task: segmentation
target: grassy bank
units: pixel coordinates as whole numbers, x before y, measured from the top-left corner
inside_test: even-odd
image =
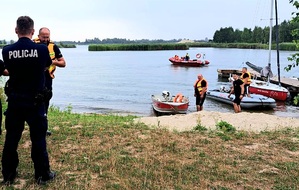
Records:
[[[53,134],[48,139],[48,148],[52,169],[58,172],[57,179],[47,185],[49,189],[172,189],[178,190],[183,189],[223,189],[299,189],[299,183],[299,140],[299,131],[292,129],[273,132],[265,132],[258,134],[241,131],[235,131],[233,127],[223,121],[217,130],[211,132],[199,123],[195,126],[193,131],[180,133],[159,129],[152,129],[142,124],[133,123],[134,116],[122,116],[87,114],[71,114],[71,109],[62,111],[52,107],[49,114],[49,126]],[[30,156],[30,139],[27,127],[19,146],[20,163],[19,168],[19,176],[14,188],[27,189],[39,189],[33,179],[33,168]],[[4,136],[2,136],[1,146],[3,146]]]

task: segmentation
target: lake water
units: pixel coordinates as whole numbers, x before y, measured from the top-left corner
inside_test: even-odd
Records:
[[[77,46],[77,48],[69,48],[61,49],[63,55],[67,63],[67,68],[57,68],[55,74],[55,78],[53,82],[54,95],[50,103],[63,109],[71,106],[73,112],[84,113],[108,113],[131,114],[141,116],[148,116],[153,115],[151,104],[151,94],[161,94],[163,90],[167,90],[173,95],[180,92],[189,97],[190,101],[189,112],[196,112],[193,85],[197,77],[197,73],[202,73],[207,80],[209,85],[209,89],[214,89],[222,85],[228,84],[226,79],[218,78],[217,69],[234,68],[240,69],[244,66],[246,61],[250,61],[261,66],[266,66],[268,62],[268,50],[262,50],[234,49],[212,48],[193,48],[189,50],[155,51],[115,51],[93,52],[88,52],[88,46]],[[176,54],[180,56],[184,56],[188,52],[192,60],[197,53],[206,54],[206,59],[210,61],[210,65],[206,67],[193,68],[179,67],[172,66],[168,59]],[[254,110],[257,112],[264,112],[275,115],[284,116],[298,117],[299,110],[295,107],[280,104],[273,110],[264,111]],[[204,109],[210,111],[233,112],[232,106],[223,104],[207,99],[204,104]],[[283,67],[290,63],[286,58],[294,52],[280,51],[281,75],[288,77],[296,76],[295,70],[290,72],[283,71]],[[277,74],[276,59],[276,51],[272,52],[272,69],[274,74]]]

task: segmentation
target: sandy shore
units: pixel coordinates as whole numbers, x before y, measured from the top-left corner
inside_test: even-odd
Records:
[[[142,117],[135,120],[136,122],[140,122],[144,123],[149,126],[155,127],[166,128],[170,130],[179,131],[179,132],[191,130],[200,123],[202,127],[203,126],[209,129],[216,129],[216,124],[221,121],[224,121],[234,126],[238,130],[251,131],[255,132],[266,131],[271,131],[286,128],[294,128],[299,127],[299,119],[290,117],[281,117],[260,113],[252,113],[244,112],[236,114],[234,113],[225,113],[210,111],[202,111],[200,112],[196,112],[184,115],[183,114],[155,117]]]

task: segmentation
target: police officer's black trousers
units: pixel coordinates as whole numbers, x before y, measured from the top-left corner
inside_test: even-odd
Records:
[[[4,178],[16,172],[19,162],[17,149],[24,127],[25,121],[29,126],[30,133],[31,143],[32,141],[31,156],[34,164],[35,174],[35,178],[42,176],[47,176],[50,169],[46,143],[47,119],[45,112],[45,108],[43,104],[39,106],[22,106],[10,105],[8,102],[8,107],[5,115],[6,115],[5,121],[6,135],[2,158],[2,173]]]
[[[50,101],[53,95],[52,89],[51,91],[50,89],[47,93],[47,97],[46,95],[44,103],[45,105],[46,114],[48,114],[48,110],[50,105]]]

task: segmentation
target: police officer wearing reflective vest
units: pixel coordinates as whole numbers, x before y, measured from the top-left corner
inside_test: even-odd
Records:
[[[51,65],[51,59],[49,55],[47,47],[36,44],[31,40],[34,33],[34,22],[29,16],[21,16],[17,19],[15,31],[19,38],[17,42],[13,44],[5,46],[2,51],[3,58],[5,67],[8,71],[9,75],[9,79],[5,89],[7,96],[8,105],[5,115],[6,116],[5,121],[6,135],[2,157],[2,165],[3,183],[7,185],[14,183],[15,179],[17,176],[17,169],[19,162],[17,148],[23,132],[25,122],[28,124],[30,132],[31,144],[31,157],[33,161],[36,182],[39,184],[45,184],[50,180],[54,179],[55,173],[50,170],[46,139],[47,123],[47,119],[45,111],[45,107],[43,98],[45,86],[45,69]]]
[[[249,88],[249,87],[251,83],[251,76],[250,72],[247,71],[247,67],[243,67],[242,70],[242,74],[240,78],[243,82],[244,84],[245,96],[246,94],[249,98],[250,97]]]
[[[195,82],[194,84],[194,88],[195,92],[194,95],[196,98],[196,105],[197,111],[202,111],[203,109],[203,104],[205,100],[206,96],[207,89],[208,85],[207,81],[204,79],[202,74],[198,74],[198,78]]]
[[[53,79],[55,78],[54,73],[56,69],[56,67],[65,67],[66,65],[65,59],[64,58],[58,46],[50,40],[50,31],[48,28],[44,27],[41,27],[39,31],[38,38],[34,39],[33,41],[36,43],[38,43],[46,45],[48,48],[49,53],[52,60],[52,63],[50,67],[45,71],[46,81],[46,87],[49,93],[45,101],[46,109],[46,113],[48,113],[49,103],[50,105],[50,98],[51,100],[53,94],[52,91],[52,87]]]

